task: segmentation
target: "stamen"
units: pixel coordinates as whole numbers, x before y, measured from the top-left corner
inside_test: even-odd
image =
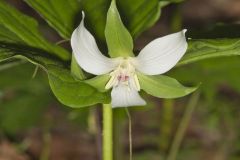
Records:
[[[112,88],[113,86],[116,82],[116,76],[114,75],[112,75],[110,79],[106,85],[105,88],[106,90]]]
[[[134,78],[135,86],[137,91],[140,91],[140,87],[139,80],[136,74],[135,73]]]
[[[105,89],[109,89],[113,87],[117,87],[119,85],[123,85],[127,86],[129,91],[132,89],[134,89],[138,91],[140,91],[140,86],[138,78],[135,72],[135,69],[129,61],[130,60],[126,59],[112,72],[110,74],[111,77],[107,84],[106,83]]]

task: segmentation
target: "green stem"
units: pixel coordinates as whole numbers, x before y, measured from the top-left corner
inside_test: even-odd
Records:
[[[44,135],[43,136],[43,148],[42,152],[40,156],[40,160],[49,160],[50,154],[51,147],[50,149],[51,141],[51,133],[50,135],[49,131],[45,131]]]
[[[127,107],[125,109],[128,117],[129,123],[129,160],[132,160],[132,154],[133,156],[132,149],[132,125],[131,116],[129,111]]]
[[[34,70],[34,74],[33,72],[32,79],[34,79],[35,78],[39,69],[39,66],[37,64]]]
[[[195,107],[196,107],[199,97],[199,93],[197,92],[193,94],[185,110],[185,112],[177,130],[176,134],[173,140],[172,146],[171,146],[169,154],[166,160],[176,160],[177,155],[183,138],[186,130],[188,126],[190,120]]]
[[[109,104],[103,104],[103,160],[113,160],[113,142],[112,144],[113,136],[112,119],[112,106]]]
[[[170,99],[164,99],[163,101],[161,113],[160,133],[159,140],[159,145],[160,151],[164,152],[164,154],[167,150],[169,146],[169,142],[172,129],[173,125],[173,114],[174,100]]]

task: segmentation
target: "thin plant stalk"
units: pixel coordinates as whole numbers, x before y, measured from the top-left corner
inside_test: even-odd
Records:
[[[173,125],[173,114],[174,100],[170,99],[164,99],[163,102],[161,112],[161,119],[160,128],[159,145],[160,151],[161,151],[165,152],[168,148],[169,146],[169,142],[172,129]]]
[[[128,108],[125,108],[128,118],[129,122],[129,160],[132,160],[132,154],[133,156],[132,149],[132,124],[130,112],[129,112]]]
[[[112,110],[112,106],[109,104],[103,104],[103,160],[113,160],[113,128],[112,124],[113,126]]]
[[[42,152],[40,156],[40,160],[49,160],[51,148],[51,135],[49,131],[50,130],[46,130],[44,133],[43,137],[43,141],[44,145],[43,143],[43,148]]]
[[[177,155],[182,141],[184,136],[190,120],[191,120],[192,114],[194,110],[197,105],[197,104],[199,97],[199,93],[197,92],[193,94],[186,108],[185,112],[177,130],[176,134],[173,140],[172,145],[170,149],[170,151],[166,160],[176,160]]]

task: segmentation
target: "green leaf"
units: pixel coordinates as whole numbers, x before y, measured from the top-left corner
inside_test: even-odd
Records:
[[[105,89],[105,87],[110,78],[110,75],[109,74],[105,74],[105,75],[96,76],[96,77],[86,80],[85,79],[85,83],[86,83],[92,86],[97,89],[97,90],[101,92],[104,92],[109,91]]]
[[[74,0],[25,0],[28,4],[38,12],[49,24],[51,26],[65,39],[69,39],[75,26],[74,25],[78,25],[80,21],[80,7],[86,14],[87,22],[88,22],[90,29],[96,37],[103,41],[105,40],[104,31],[105,27],[106,17],[107,11],[112,0],[80,0],[82,1]],[[165,1],[151,0],[147,1],[143,0],[118,0],[117,3],[122,15],[123,20],[130,31],[133,37],[135,38],[148,28],[155,24],[155,22],[159,19],[162,8],[171,3],[179,2],[179,0],[163,0]]]
[[[134,39],[150,27],[154,25],[159,18],[160,17],[161,7],[158,0],[130,0],[132,1],[126,0],[117,0],[117,6],[121,16],[122,20]],[[86,15],[86,21],[88,25],[87,25],[90,30],[94,35],[96,37],[102,41],[106,40],[105,39],[104,33],[106,18],[107,11],[108,11],[111,0],[81,0],[80,2],[81,6],[84,11]]]
[[[132,51],[133,51],[133,42],[132,38],[130,34],[122,22],[122,21],[119,14],[117,9],[115,0],[112,0],[110,7],[107,14],[107,18],[105,31],[105,35],[107,43],[109,54],[112,57],[127,57],[132,56],[134,55]]]
[[[117,2],[119,10],[121,14],[124,23],[130,32],[134,39],[136,39],[141,33],[145,31],[151,27],[159,20],[161,13],[162,8],[172,3],[177,3],[183,1],[181,0],[146,0],[130,0],[132,1],[126,0],[118,0]]]
[[[1,25],[0,26],[0,41],[11,42],[16,42],[21,43],[22,40],[15,34],[7,29],[7,28]]]
[[[70,107],[76,108],[93,105],[99,103],[108,103],[110,102],[109,95],[107,94],[98,92],[96,89],[85,83],[77,80],[72,77],[68,70],[65,70],[60,68],[56,66],[48,66],[49,71],[48,72],[50,85],[53,92],[60,102]]]
[[[76,16],[79,13],[80,7],[78,0],[25,0],[28,4],[42,15],[46,20],[50,26],[52,26],[63,38],[68,39],[70,38],[74,27],[74,24]]]
[[[126,25],[134,39],[139,36],[142,32],[146,30],[155,24],[159,18],[161,13],[161,6],[159,1],[157,0],[147,0],[149,1],[143,0],[130,0],[132,1],[126,0],[121,0],[117,1],[119,5],[119,9],[122,16],[123,17],[124,17],[123,21],[126,22]]]
[[[240,39],[202,39],[198,40],[189,40],[188,45],[189,43],[189,46],[187,52],[177,65],[177,66],[181,66],[192,63],[202,60],[211,58],[222,57],[233,56],[240,55]]]
[[[162,4],[161,5],[165,6],[172,3],[180,3],[186,1],[184,0],[160,0],[158,1]]]
[[[149,94],[156,97],[161,98],[176,98],[185,96],[195,91],[198,87],[186,87],[182,85],[176,80],[172,78],[162,75],[152,76],[148,76],[138,73],[138,76],[141,88]]]
[[[107,11],[111,2],[110,0],[81,0],[80,3],[81,8],[85,13],[86,18],[85,22],[87,25],[87,27],[97,40],[105,41],[105,37],[104,33],[106,21],[106,17]],[[80,19],[79,19],[77,24],[79,25],[80,21]]]
[[[42,54],[41,50],[18,45],[0,42],[0,55],[2,53],[11,55],[11,57],[25,58],[32,63],[38,65],[44,69],[48,73],[49,81],[52,90],[55,95],[60,102],[67,106],[72,107],[81,107],[93,105],[99,103],[109,103],[110,99],[108,93],[101,93],[91,86],[83,81],[76,80],[72,75],[69,69],[65,65],[64,63],[55,57],[44,56],[48,54]]]
[[[29,17],[28,16],[21,13],[14,8],[2,1],[0,1],[0,26],[4,26],[0,27],[1,31],[0,30],[0,35],[4,35],[5,39],[10,37],[9,41],[17,40],[18,43],[20,39],[23,43],[30,45],[30,46],[40,48],[49,51],[50,54],[56,55],[64,60],[69,60],[70,58],[70,54],[64,49],[54,44],[52,44],[46,41],[46,39],[42,36],[38,30],[38,23],[33,18]],[[14,38],[11,38],[12,35],[14,35]],[[1,40],[3,40],[2,37]]]

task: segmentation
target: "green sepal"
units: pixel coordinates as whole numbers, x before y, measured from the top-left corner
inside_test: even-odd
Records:
[[[107,18],[105,31],[105,35],[108,48],[109,52],[109,55],[112,57],[127,57],[134,56],[133,51],[133,40],[130,33],[128,31],[124,25],[120,17],[119,13],[117,9],[115,0],[112,0],[110,7],[107,14]]]
[[[138,73],[138,76],[141,88],[142,89],[149,94],[156,97],[161,98],[177,98],[185,96],[195,91],[199,86],[199,85],[195,87],[186,87],[179,83],[176,79],[163,75],[149,76]]]
[[[82,80],[86,78],[83,71],[78,64],[74,56],[74,54],[72,54],[71,69],[71,71],[72,75],[81,80]]]

